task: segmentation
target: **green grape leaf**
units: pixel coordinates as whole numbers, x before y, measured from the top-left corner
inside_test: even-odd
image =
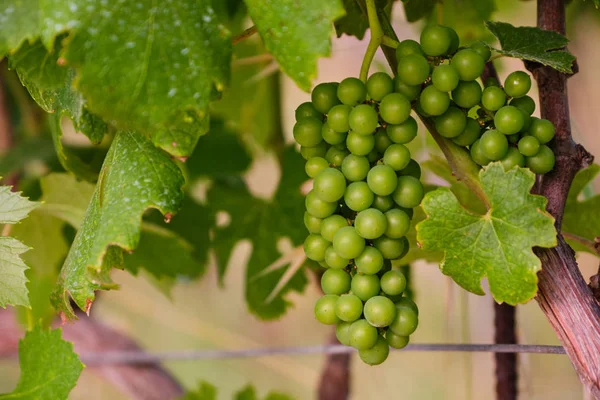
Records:
[[[282,175],[278,189],[271,200],[258,199],[252,195],[242,180],[234,178],[216,181],[207,196],[208,204],[217,222],[218,212],[226,212],[230,218],[228,224],[215,226],[212,246],[216,254],[218,271],[221,280],[225,273],[226,267],[234,247],[240,241],[246,239],[252,242],[253,248],[246,270],[246,298],[250,311],[265,319],[272,319],[281,316],[290,304],[284,297],[290,291],[302,291],[307,281],[303,273],[296,273],[287,283],[274,299],[267,299],[286,271],[281,269],[265,274],[261,274],[268,266],[281,257],[278,247],[278,242],[287,236],[295,247],[303,243],[306,234],[302,221],[304,210],[304,198],[300,191],[300,186],[306,179],[303,170],[304,161],[294,149],[290,147],[285,150],[281,167]]]
[[[499,41],[502,48],[494,50],[504,55],[530,61],[536,62],[553,68],[564,73],[573,74],[572,67],[576,57],[569,53],[565,48],[569,41],[566,37],[556,32],[543,30],[537,27],[516,27],[508,23],[487,21],[486,26],[490,31]]]
[[[74,177],[65,173],[52,173],[42,178],[40,182],[43,195],[42,198],[43,203],[39,211],[57,218],[64,221],[77,229],[79,229],[84,218],[87,207],[94,193],[94,185],[84,181],[79,181]]]
[[[590,246],[586,246],[571,236],[585,239],[593,243],[596,237],[600,237],[600,216],[598,212],[600,209],[600,195],[591,196],[582,200],[578,199],[588,184],[593,181],[600,171],[600,165],[594,164],[589,167],[578,172],[573,181],[566,202],[561,231],[572,235],[565,235],[566,239],[574,250],[579,251],[585,251],[597,255],[597,252]]]
[[[30,201],[28,199],[21,196],[20,192],[12,192],[10,186],[0,186],[0,224],[16,224],[25,218],[26,218],[30,211],[39,206],[39,203]]]
[[[119,132],[115,138],[107,155],[93,196],[61,271],[52,298],[53,305],[68,317],[73,318],[74,314],[69,303],[70,296],[82,310],[89,311],[95,296],[94,291],[113,287],[109,274],[111,268],[123,266],[120,249],[131,251],[138,245],[140,237],[140,226],[143,213],[149,208],[156,208],[169,219],[178,209],[183,197],[182,187],[184,182],[181,171],[170,159],[167,154],[156,148],[146,137],[134,132]]]
[[[267,48],[273,55],[278,62],[282,70],[294,80],[298,86],[304,90],[309,91],[312,80],[316,77],[318,57],[330,56],[331,46],[330,37],[332,33],[332,22],[344,15],[344,10],[341,0],[306,0],[302,2],[295,0],[279,0],[276,7],[271,0],[245,0],[249,13],[257,28]]]
[[[22,171],[25,166],[30,163],[35,161],[48,162],[53,162],[56,158],[56,153],[51,139],[44,137],[33,137],[21,140],[12,147],[10,151],[0,156],[0,176],[6,176],[11,173]]]
[[[517,168],[505,172],[500,163],[492,163],[479,173],[482,188],[490,205],[490,210],[483,215],[473,213],[463,208],[453,193],[447,188],[441,188],[428,193],[422,202],[422,206],[428,218],[417,226],[417,239],[424,250],[443,250],[446,256],[439,266],[443,273],[452,277],[454,281],[465,289],[476,294],[484,294],[480,281],[487,276],[492,296],[498,302],[505,302],[512,305],[525,302],[534,297],[537,291],[537,273],[541,268],[541,262],[533,252],[532,247],[552,247],[556,245],[556,233],[553,219],[545,210],[547,200],[543,196],[531,195],[530,191],[535,181],[535,175],[527,169]]]
[[[441,0],[404,0],[403,2],[406,18],[408,22],[415,22],[430,15],[433,11],[436,5]]]
[[[440,5],[443,25],[451,27],[456,31],[461,40],[461,44],[470,43],[477,40],[486,39],[493,39],[489,32],[485,27],[484,22],[490,19],[496,8],[495,0],[444,0]],[[430,15],[430,20],[434,20],[437,16],[437,12]]]
[[[24,338],[19,342],[19,356],[21,375],[17,386],[13,392],[0,395],[0,399],[47,400],[66,400],[69,393],[74,387],[84,367],[77,355],[73,350],[73,344],[61,339],[61,329],[49,330],[37,326],[31,331],[26,333]]]
[[[344,16],[336,20],[334,24],[337,36],[340,37],[344,34],[356,37],[361,40],[363,39],[367,29],[369,28],[368,18],[362,10],[356,0],[343,0],[343,5],[345,9],[346,13]]]
[[[188,392],[184,396],[179,399],[181,400],[217,400],[217,390],[215,386],[210,384],[206,382],[200,382],[197,389],[193,391]]]

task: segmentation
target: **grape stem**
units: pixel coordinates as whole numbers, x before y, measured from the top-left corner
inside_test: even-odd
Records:
[[[377,13],[377,9],[375,4],[375,0],[366,0],[366,8],[371,34],[370,40],[362,63],[359,77],[364,83],[367,80],[369,69],[375,54],[380,45],[383,43],[384,35]]]
[[[243,40],[257,33],[257,29],[255,25],[254,25],[249,28],[243,31],[243,32],[236,36],[232,38],[232,45],[236,45],[237,44]]]

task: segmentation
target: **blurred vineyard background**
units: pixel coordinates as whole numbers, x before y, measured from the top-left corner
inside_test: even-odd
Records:
[[[196,349],[239,349],[324,344],[332,331],[314,320],[313,305],[320,292],[311,274],[311,282],[303,295],[292,294],[288,299],[295,305],[280,321],[262,322],[248,312],[244,296],[245,266],[251,250],[249,242],[239,242],[228,266],[223,288],[218,286],[215,268],[211,266],[199,282],[180,282],[174,287],[170,300],[147,280],[119,271],[113,272],[113,279],[120,284],[122,290],[103,293],[94,307],[93,316],[129,335],[149,351]],[[493,355],[485,353],[416,353],[393,352],[383,366],[370,367],[356,360],[352,362],[352,399],[396,398],[411,399],[487,399],[493,397],[494,379]],[[469,295],[438,271],[437,265],[417,261],[413,266],[412,283],[420,309],[420,326],[412,338],[414,343],[489,343],[493,341],[493,319],[492,298]],[[313,399],[325,357],[321,355],[274,356],[236,360],[170,362],[165,365],[186,387],[193,388],[201,379],[217,386],[220,399],[227,399],[248,383],[253,383],[261,394],[274,390],[290,394],[298,399]],[[596,107],[600,100],[600,80],[596,74],[600,61],[600,46],[595,38],[600,37],[600,11],[595,10],[590,1],[574,0],[569,10],[569,50],[578,57],[579,73],[569,80],[569,90],[574,138],[594,154],[600,154],[600,116]],[[521,399],[586,399],[582,387],[566,355],[519,355]],[[286,137],[290,140],[294,109],[310,96],[297,88],[294,83],[266,62],[264,72],[251,75],[234,96],[246,99],[249,108],[259,94],[254,86],[263,79],[279,79],[281,90],[281,112]],[[332,57],[320,61],[318,82],[335,81],[358,74],[366,42],[344,36],[334,41]],[[554,333],[536,303],[532,302],[518,308],[518,333],[522,344],[559,344]],[[277,187],[279,175],[274,157],[264,154],[256,158],[246,176],[253,192],[267,198]],[[127,398],[90,369],[86,369],[71,396],[73,400],[122,399]],[[535,25],[536,5],[534,1],[499,0],[493,19],[520,25]],[[17,360],[0,359],[0,393],[12,390],[19,376]],[[418,38],[419,24],[406,23],[402,8],[399,4],[395,8],[394,25],[400,38]],[[422,128],[413,149],[421,162],[437,151]],[[581,253],[577,258],[586,279],[597,271],[597,259]],[[501,78],[516,69],[524,69],[521,61],[503,58],[496,61]],[[385,70],[385,61],[379,53],[373,68]],[[431,182],[441,183],[433,177],[425,177]],[[233,68],[248,68],[242,62]],[[461,34],[469,36],[467,25]],[[260,41],[255,35],[249,41]]]

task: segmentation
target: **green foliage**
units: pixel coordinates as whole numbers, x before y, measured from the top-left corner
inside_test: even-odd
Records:
[[[317,59],[322,56],[329,56],[331,48],[330,37],[332,30],[331,23],[345,13],[340,0],[323,1],[319,0],[308,0],[301,2],[294,0],[279,0],[275,8],[271,0],[245,0],[248,10],[267,48],[279,63],[283,71],[288,75],[304,90],[309,90],[312,80],[316,77]]]
[[[426,17],[432,13],[435,7],[439,0],[405,0],[403,2],[405,14],[408,22],[415,22],[421,19]]]
[[[61,329],[46,330],[38,326],[32,331],[28,332],[19,344],[19,356],[21,375],[17,386],[13,392],[4,395],[0,395],[0,399],[17,399],[56,400],[66,400],[69,393],[75,385],[84,367],[73,350],[73,345],[61,339]]]
[[[596,237],[600,235],[600,216],[598,212],[600,209],[600,195],[597,195],[579,200],[586,186],[597,176],[600,171],[600,165],[594,164],[589,167],[577,173],[571,186],[567,199],[562,225],[562,231],[589,240],[592,244]],[[577,251],[585,251],[597,255],[596,251],[575,240],[568,240],[569,244]]]
[[[155,148],[144,136],[131,132],[121,132],[117,135],[105,160],[99,180],[83,221],[61,271],[52,301],[56,309],[63,312],[70,318],[75,317],[68,300],[70,296],[81,309],[89,310],[94,299],[94,291],[114,287],[108,275],[112,267],[122,267],[121,251],[115,246],[131,251],[138,245],[140,234],[140,223],[142,215],[147,208],[156,208],[164,214],[175,214],[183,198],[183,177],[178,167],[161,151]]]
[[[181,400],[217,400],[217,390],[215,386],[210,384],[206,382],[200,382],[197,389],[193,391],[186,393],[187,394],[179,399]]]
[[[494,162],[480,172],[481,185],[490,205],[489,211],[482,216],[465,210],[448,188],[441,188],[427,194],[421,205],[429,218],[417,226],[418,240],[424,250],[443,250],[446,256],[440,266],[443,273],[452,277],[460,286],[476,294],[484,294],[480,284],[481,279],[487,275],[492,295],[496,301],[508,303],[512,305],[530,300],[537,292],[537,274],[542,264],[532,251],[532,246],[551,247],[556,246],[556,235],[553,218],[545,212],[546,198],[528,193],[535,182],[535,175],[526,169],[515,168],[505,172],[501,164]]]
[[[344,16],[336,20],[334,24],[335,26],[337,36],[340,37],[344,34],[354,36],[362,40],[366,31],[369,27],[367,16],[363,12],[356,0],[343,0],[343,5],[346,12]]]
[[[45,138],[31,138],[19,142],[8,152],[0,156],[0,176],[6,176],[10,173],[21,171],[29,163],[34,161],[49,162],[57,157],[52,140]]]
[[[180,400],[217,400],[217,387],[206,382],[199,382],[197,390],[186,393]],[[234,394],[233,400],[258,400],[259,398],[254,387],[252,385],[248,385],[241,390]],[[292,400],[292,397],[278,392],[270,392],[263,400]]]
[[[255,388],[251,385],[249,385],[244,388],[235,394],[234,400],[259,400],[259,396],[257,394]],[[263,400],[292,400],[292,397],[282,393],[274,392],[269,392]]]
[[[490,19],[496,8],[496,0],[444,0],[441,5],[443,24],[455,29],[462,41],[467,42],[471,42],[478,39],[481,39],[489,35],[485,28],[484,22]]]
[[[270,302],[265,301],[285,272],[280,270],[259,276],[266,268],[282,255],[278,250],[278,241],[287,236],[295,247],[304,241],[305,229],[300,222],[303,218],[304,198],[300,192],[299,186],[305,179],[303,167],[303,158],[291,147],[285,150],[281,167],[282,174],[280,184],[272,200],[265,200],[255,197],[251,194],[243,181],[234,178],[216,181],[208,194],[208,206],[215,217],[221,210],[229,214],[230,222],[227,226],[215,226],[212,243],[217,259],[219,276],[222,278],[234,247],[240,240],[247,239],[251,241],[253,246],[252,254],[248,262],[246,274],[246,297],[250,311],[266,319],[277,318],[285,312],[290,303],[283,298],[291,290],[302,291],[307,281],[302,273],[296,274],[286,285],[282,291]]]
[[[490,31],[499,41],[502,48],[495,50],[504,55],[530,61],[536,62],[553,68],[564,73],[573,73],[572,66],[576,58],[563,48],[568,44],[569,40],[559,33],[552,31],[546,31],[536,27],[515,27],[508,23],[487,21],[486,26]]]

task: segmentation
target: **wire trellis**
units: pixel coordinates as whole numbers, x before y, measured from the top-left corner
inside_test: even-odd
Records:
[[[89,352],[80,354],[80,359],[87,365],[127,364],[148,364],[171,361],[218,360],[229,359],[252,358],[283,355],[339,354],[357,352],[353,348],[342,345],[316,345],[314,346],[302,346],[248,349],[236,350],[186,350],[150,353],[141,351],[123,351]],[[396,351],[443,352],[477,352],[555,354],[567,354],[562,346],[539,345],[503,344],[412,344],[401,350],[390,349]]]

